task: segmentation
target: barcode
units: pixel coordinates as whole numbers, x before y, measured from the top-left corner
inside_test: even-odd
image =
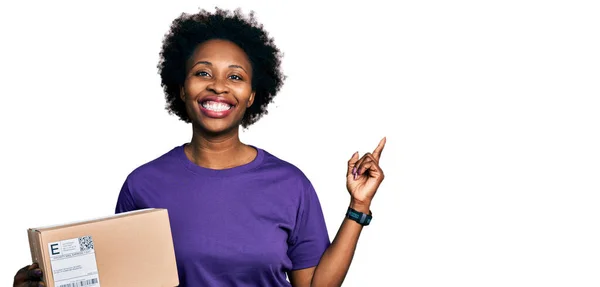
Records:
[[[92,285],[98,283],[98,279],[96,278],[92,278],[94,279],[84,280],[83,280],[66,284],[60,285],[57,287],[79,287]]]
[[[79,238],[80,250],[81,251],[85,251],[94,249],[94,244],[92,239],[91,236],[84,236]],[[84,284],[83,286],[85,286]]]

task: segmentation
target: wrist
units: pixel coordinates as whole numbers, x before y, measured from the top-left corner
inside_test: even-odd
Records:
[[[365,213],[366,214],[370,214],[370,208],[371,202],[369,201],[361,201],[353,199],[352,199],[350,203],[349,207],[359,212]]]
[[[361,226],[365,226],[369,225],[372,219],[372,213],[369,211],[364,211],[366,212],[360,211],[355,209],[351,207],[349,207],[346,213],[346,218],[352,221],[354,221],[361,225]],[[359,207],[355,206],[355,207],[360,209],[363,210]]]

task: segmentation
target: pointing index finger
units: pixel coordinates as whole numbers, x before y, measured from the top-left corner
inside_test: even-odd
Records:
[[[372,154],[378,162],[380,157],[386,142],[386,137],[384,137],[379,143]]]

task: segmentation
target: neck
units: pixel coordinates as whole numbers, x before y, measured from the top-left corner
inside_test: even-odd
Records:
[[[239,138],[239,129],[233,129],[232,131],[222,134],[211,134],[194,127],[192,140],[185,148],[186,154],[190,160],[200,166],[213,169],[222,169],[234,167],[251,161],[253,157],[249,159],[249,149],[253,149],[242,143]]]

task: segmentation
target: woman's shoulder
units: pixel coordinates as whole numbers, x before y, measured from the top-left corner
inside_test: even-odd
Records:
[[[283,158],[268,151],[262,150],[264,154],[263,165],[262,163],[263,169],[285,176],[296,178],[303,182],[303,184],[311,184],[305,172],[297,165],[293,163],[286,158]]]
[[[129,173],[128,178],[144,177],[157,175],[167,170],[173,170],[180,166],[181,166],[181,158],[183,154],[183,145],[179,145],[174,147],[155,156],[149,160],[141,164],[136,167]]]

